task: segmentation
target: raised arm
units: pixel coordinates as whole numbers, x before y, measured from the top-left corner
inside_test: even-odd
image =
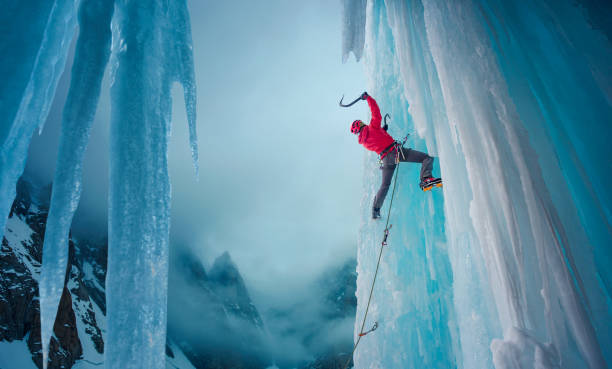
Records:
[[[368,95],[367,97],[367,101],[370,108],[372,117],[370,122],[370,126],[373,128],[380,129],[381,127],[382,116],[381,115],[380,110],[376,102],[372,97]]]

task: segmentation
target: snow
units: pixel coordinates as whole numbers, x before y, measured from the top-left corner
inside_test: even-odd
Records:
[[[88,280],[89,281],[93,284],[95,288],[102,291],[105,289],[104,286],[100,285],[97,278],[94,273],[94,266],[89,262],[83,262],[82,266],[83,278],[84,280]],[[99,267],[96,263],[96,267],[98,267],[99,269]]]
[[[33,361],[32,356],[25,340],[20,341],[14,341],[10,342],[6,341],[0,341],[0,369],[37,369],[37,367]]]
[[[379,329],[361,340],[354,357],[357,368],[412,368],[429,367],[487,368],[576,367],[605,368],[612,364],[612,311],[610,268],[612,248],[611,187],[604,184],[612,175],[610,165],[612,129],[610,98],[603,86],[611,84],[612,74],[594,73],[609,69],[612,51],[610,41],[591,27],[580,8],[569,1],[545,1],[529,4],[504,1],[370,1],[367,8],[364,56],[369,75],[368,91],[393,118],[389,133],[398,138],[415,131],[407,145],[435,156],[445,187],[424,194],[417,188],[418,165],[400,164],[399,185],[391,215],[393,225],[380,270],[366,327],[379,320]],[[355,335],[360,331],[384,226],[369,219],[372,196],[381,181],[374,154],[365,155],[365,191],[358,257],[358,309]],[[351,14],[359,9],[347,9],[344,13]]]
[[[21,261],[28,268],[29,272],[33,279],[38,280],[40,273],[40,264],[32,259],[28,251],[25,247],[26,244],[30,244],[33,242],[31,238],[33,233],[34,233],[25,221],[16,215],[15,215],[7,219],[5,232],[4,236],[9,244],[12,251]],[[3,273],[15,272],[15,270],[7,270]]]
[[[97,363],[97,365],[102,365],[104,358],[104,354],[97,351],[91,338],[91,334],[86,331],[93,330],[88,322],[89,318],[87,315],[89,311],[93,311],[97,325],[106,320],[99,309],[94,308],[95,303],[89,300],[85,301],[82,300],[73,294],[72,297],[72,305],[75,313],[77,324],[77,330],[83,351],[82,355],[84,360],[87,364]],[[78,287],[75,280],[72,277],[67,284],[67,288],[71,291]],[[76,267],[72,265],[72,274],[77,276],[78,272]]]
[[[100,329],[102,333],[102,337],[105,343],[106,341],[106,318],[101,310],[94,301],[91,301],[91,305],[85,306],[75,306],[75,311],[78,315],[77,325],[78,333],[83,349],[83,354],[82,359],[77,360],[72,369],[90,369],[104,367],[104,354],[98,353],[89,335],[86,331],[87,327],[81,318],[83,312],[89,307],[93,309],[97,325]]]

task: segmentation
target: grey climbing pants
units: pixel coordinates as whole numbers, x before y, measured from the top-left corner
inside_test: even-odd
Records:
[[[380,209],[384,201],[390,186],[396,166],[395,160],[398,153],[396,150],[391,150],[382,160],[382,164],[381,168],[382,172],[382,183],[374,199],[373,208],[376,209]],[[399,157],[399,162],[409,162],[422,163],[420,174],[420,179],[423,180],[424,178],[431,177],[434,158],[425,153],[408,148],[400,148]]]

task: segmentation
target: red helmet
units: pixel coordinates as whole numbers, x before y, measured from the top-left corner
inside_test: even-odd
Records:
[[[360,120],[355,120],[352,124],[350,129],[353,134],[357,134],[361,131],[362,127],[362,125],[361,127],[362,121]]]

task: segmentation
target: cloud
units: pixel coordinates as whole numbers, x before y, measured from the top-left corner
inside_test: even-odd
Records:
[[[241,271],[256,304],[265,310],[290,307],[302,296],[312,296],[309,285],[321,272],[355,254],[360,215],[363,150],[348,131],[349,122],[358,118],[367,120],[369,113],[365,104],[358,104],[350,109],[340,109],[337,104],[342,93],[351,98],[363,92],[365,80],[361,66],[352,62],[341,65],[341,3],[328,1],[288,2],[279,0],[266,2],[242,2],[237,12],[235,2],[190,2],[198,94],[198,127],[201,167],[199,183],[195,181],[188,144],[187,126],[181,88],[173,89],[173,128],[168,157],[173,191],[171,238],[173,244],[188,245],[206,265],[222,252],[228,249]],[[108,183],[108,130],[110,118],[109,81],[106,77],[85,160],[82,199],[73,224],[76,236],[98,238],[106,235]],[[61,87],[44,134],[33,139],[27,169],[44,181],[52,181],[62,107]],[[306,299],[296,317],[305,321],[314,311]],[[306,355],[295,344],[295,356]]]

